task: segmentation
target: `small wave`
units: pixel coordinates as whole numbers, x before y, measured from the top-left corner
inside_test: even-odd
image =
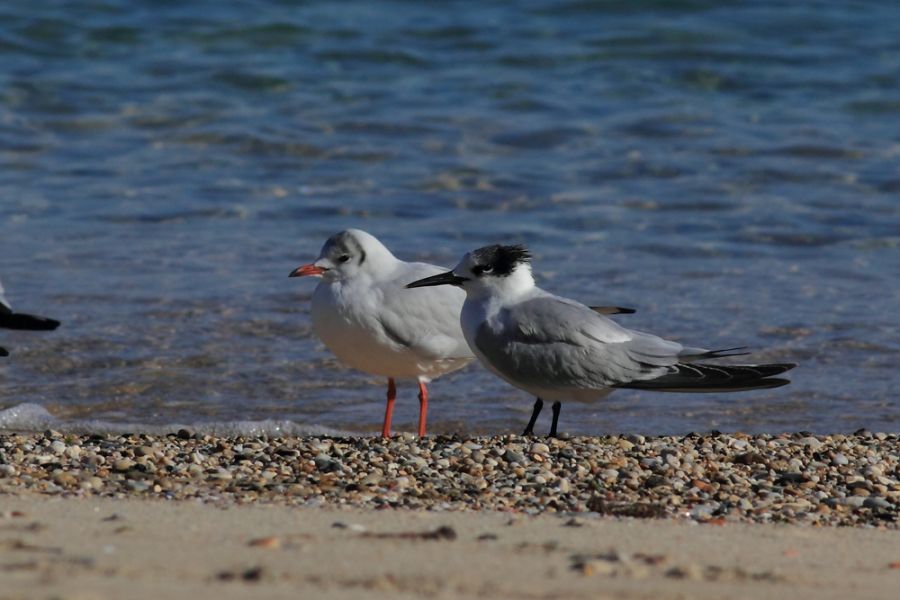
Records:
[[[89,434],[94,433],[163,435],[185,429],[197,434],[228,437],[240,436],[249,437],[268,436],[275,437],[324,436],[339,437],[367,435],[315,424],[303,424],[288,420],[275,420],[269,419],[256,421],[246,420],[211,422],[152,424],[113,422],[89,419],[79,420],[66,420],[57,418],[40,405],[33,403],[23,403],[0,411],[0,431],[24,431],[28,432],[52,429],[65,433]]]

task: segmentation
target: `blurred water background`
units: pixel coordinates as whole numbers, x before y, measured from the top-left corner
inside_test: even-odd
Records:
[[[639,309],[619,321],[696,345],[753,347],[756,361],[799,361],[788,388],[734,395],[664,395],[620,390],[603,403],[564,406],[560,428],[575,433],[679,433],[709,430],[846,432],[862,427],[896,431],[900,422],[900,327],[900,5],[888,2],[662,1],[383,2],[114,0],[5,0],[0,7],[0,275],[15,306],[63,320],[60,330],[45,335],[0,331],[0,343],[12,352],[0,365],[0,427],[166,428],[182,423],[217,430],[375,432],[383,414],[384,382],[341,367],[311,334],[308,308],[314,281],[287,278],[289,270],[313,259],[327,236],[352,225],[378,235],[399,257],[453,265],[465,251],[492,242],[525,242],[532,248],[541,285],[591,304],[618,304]],[[429,428],[436,432],[520,432],[533,400],[474,366],[433,383]],[[403,383],[394,419],[400,429],[412,429],[418,407],[413,383]]]

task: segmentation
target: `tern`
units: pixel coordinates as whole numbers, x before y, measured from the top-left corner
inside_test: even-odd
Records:
[[[0,328],[19,330],[54,330],[60,325],[59,321],[50,318],[23,313],[14,312],[11,305],[7,299],[6,299],[2,282],[0,282]],[[0,347],[0,356],[7,356],[8,352],[4,349]]]
[[[396,391],[395,379],[417,379],[420,407],[418,423],[418,436],[425,436],[428,402],[427,383],[439,376],[462,368],[474,359],[461,330],[460,313],[466,293],[457,289],[446,290],[428,289],[412,293],[404,290],[404,283],[442,272],[447,268],[419,262],[406,262],[396,258],[376,237],[357,229],[350,229],[331,236],[325,243],[316,261],[299,267],[290,273],[290,277],[315,276],[322,278],[312,295],[311,317],[314,332],[340,360],[353,368],[371,375],[387,377],[387,401],[381,436],[389,438]]]
[[[536,286],[530,264],[531,254],[522,245],[491,245],[467,253],[453,270],[407,283],[407,288],[447,285],[462,288],[467,295],[461,311],[461,326],[467,343],[481,363],[505,381],[537,397],[532,416],[524,434],[530,434],[545,399],[554,401],[550,436],[556,437],[561,401],[591,401],[603,398],[616,389],[623,388],[669,392],[729,392],[773,388],[788,384],[789,380],[772,377],[796,367],[791,363],[748,365],[703,364],[698,361],[745,354],[742,348],[714,350],[684,346],[648,333],[625,328],[594,309],[567,298],[554,295]]]

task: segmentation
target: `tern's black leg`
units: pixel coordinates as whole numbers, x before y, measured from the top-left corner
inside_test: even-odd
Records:
[[[542,399],[538,397],[535,401],[533,408],[533,412],[527,425],[522,435],[525,436],[533,435],[533,428],[540,413],[542,409],[543,405]]]
[[[552,419],[551,428],[549,436],[553,438],[557,438],[557,430],[558,420],[561,408],[561,401],[555,401],[552,406]]]

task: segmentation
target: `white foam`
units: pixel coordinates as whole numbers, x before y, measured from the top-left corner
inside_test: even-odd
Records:
[[[0,410],[0,429],[10,429],[32,431],[41,430],[58,426],[59,420],[48,412],[45,408],[37,404],[31,403],[24,403],[6,409]]]
[[[315,424],[303,424],[288,420],[234,421],[156,424],[149,424],[105,421],[99,420],[65,420],[55,417],[42,406],[32,403],[23,403],[0,411],[0,430],[17,431],[40,431],[51,428],[64,433],[106,433],[110,434],[141,433],[152,435],[162,435],[184,429],[203,435],[256,437],[261,436],[279,437],[326,436],[340,437],[347,436],[359,436],[360,434]]]

